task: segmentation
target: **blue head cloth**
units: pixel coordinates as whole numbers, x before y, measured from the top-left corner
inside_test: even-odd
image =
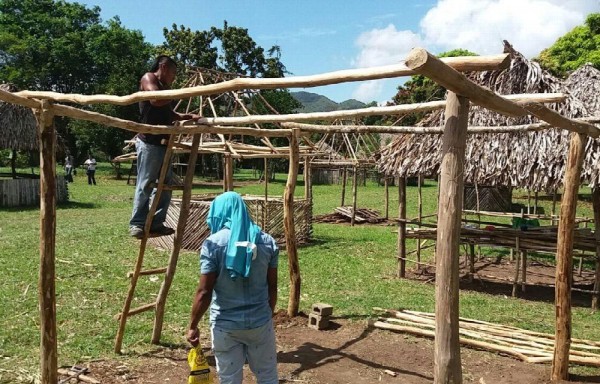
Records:
[[[229,272],[231,277],[235,279],[239,276],[244,277],[249,276],[252,259],[256,252],[256,242],[261,230],[253,221],[248,213],[246,206],[241,196],[235,192],[226,192],[216,197],[211,205],[207,219],[208,226],[213,234],[219,231],[225,227],[230,229],[230,239],[228,244],[225,262],[226,268]]]

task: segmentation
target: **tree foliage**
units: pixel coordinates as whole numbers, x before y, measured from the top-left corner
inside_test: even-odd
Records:
[[[563,76],[569,72],[575,70],[586,63],[592,63],[596,68],[600,69],[600,13],[593,13],[588,15],[584,24],[576,27],[561,37],[550,47],[542,51],[539,58],[540,64],[556,75]]]

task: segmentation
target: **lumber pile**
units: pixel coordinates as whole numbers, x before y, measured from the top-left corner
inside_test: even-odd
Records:
[[[334,212],[330,214],[319,215],[314,218],[314,221],[318,223],[342,223],[351,222],[352,216],[352,206],[344,206],[335,208]],[[376,224],[385,221],[385,219],[378,211],[366,208],[357,208],[355,215],[355,222],[360,224],[367,223]]]
[[[465,345],[512,356],[529,363],[552,363],[554,346],[554,335],[531,331],[509,326],[460,317],[459,325],[460,343]],[[371,324],[377,328],[407,333],[419,336],[435,337],[435,315],[432,313],[403,310],[399,311],[379,308],[373,309],[382,312],[391,317],[381,317]],[[572,338],[569,361],[574,364],[587,366],[600,367],[600,342]]]

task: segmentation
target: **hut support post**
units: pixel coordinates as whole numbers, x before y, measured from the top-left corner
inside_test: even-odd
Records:
[[[353,185],[352,192],[353,194],[352,207],[351,226],[354,226],[355,222],[356,211],[357,205],[357,175],[358,171],[357,166],[353,167]]]
[[[556,225],[555,215],[556,213],[557,192],[557,189],[554,189],[553,193],[552,208],[552,214],[551,212],[552,220],[552,226]]]
[[[268,176],[269,178],[268,171],[268,159],[264,157],[264,175],[263,173],[264,179],[264,205],[262,215],[263,222],[262,225],[263,231],[267,232],[267,221],[268,213],[267,215],[268,209]]]
[[[440,169],[440,193],[438,207],[437,242],[436,255],[435,316],[434,383],[439,384],[462,384],[462,376],[459,337],[459,247],[464,184],[463,175],[469,108],[469,99],[448,91],[445,115],[445,126],[443,136],[442,161]]]
[[[290,138],[289,172],[284,194],[284,226],[286,242],[286,247],[290,277],[290,292],[287,312],[289,316],[295,316],[298,314],[299,306],[301,282],[294,222],[294,193],[298,174],[299,162],[299,129],[294,129]]]
[[[233,159],[230,154],[226,154],[224,157],[225,165],[225,173],[224,177],[225,181],[224,183],[225,187],[224,189],[227,191],[233,191]]]
[[[594,231],[596,242],[596,263],[594,288],[592,289],[594,290],[591,307],[594,311],[598,310],[599,303],[600,299],[600,256],[600,187],[595,187],[592,191],[592,197],[595,227]]]
[[[574,132],[571,136],[566,172],[563,184],[564,188],[561,204],[557,243],[555,294],[556,323],[554,352],[551,377],[552,381],[568,380],[569,355],[571,340],[571,292],[573,275],[572,255],[577,202],[586,136]]]
[[[418,176],[418,228],[421,228],[422,216],[422,191],[423,177],[420,173]],[[421,243],[419,239],[417,242],[417,249],[416,254],[417,262],[417,269],[420,269],[421,265],[420,266],[421,256]]]
[[[38,292],[40,316],[40,371],[42,384],[57,384],[57,342],[56,319],[55,270],[56,213],[57,186],[56,181],[56,134],[54,129],[52,107],[50,102],[44,100],[41,105],[41,109],[38,114],[38,121],[40,149],[40,263]]]
[[[347,169],[348,168],[344,167],[342,169],[342,183],[341,202],[341,206],[343,207],[345,203],[345,196],[347,181]]]
[[[385,190],[384,193],[385,207],[384,216],[386,220],[389,218],[389,188],[388,177],[386,176],[384,176],[384,186]]]
[[[397,276],[404,279],[406,270],[406,178],[402,177],[398,177],[398,197],[399,201],[398,212],[399,221],[397,245],[398,247],[398,267]],[[421,240],[417,239],[417,243]]]
[[[16,179],[16,165],[17,151],[14,149],[12,149],[11,152],[11,166],[12,178],[15,179]]]

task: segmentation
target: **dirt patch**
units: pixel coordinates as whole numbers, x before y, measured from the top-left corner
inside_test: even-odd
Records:
[[[316,384],[370,383],[405,383],[412,384],[431,383],[433,379],[433,340],[366,327],[366,323],[351,322],[341,319],[334,319],[334,325],[330,330],[318,331],[306,327],[306,318],[300,317],[290,319],[279,311],[276,317],[276,326],[280,382]],[[103,383],[111,384],[134,383],[185,383],[188,372],[185,349],[168,349],[164,348],[138,356],[116,361],[98,361],[90,363],[91,375]],[[550,365],[537,365],[524,363],[511,358],[483,351],[462,348],[463,379],[465,383],[489,384],[494,383],[519,383],[540,384],[549,382]],[[600,382],[600,376],[588,377],[574,377],[575,382]],[[256,383],[247,365],[244,369],[245,383]],[[385,369],[396,373],[395,377],[385,374]],[[209,355],[209,362],[214,370],[214,359]]]

